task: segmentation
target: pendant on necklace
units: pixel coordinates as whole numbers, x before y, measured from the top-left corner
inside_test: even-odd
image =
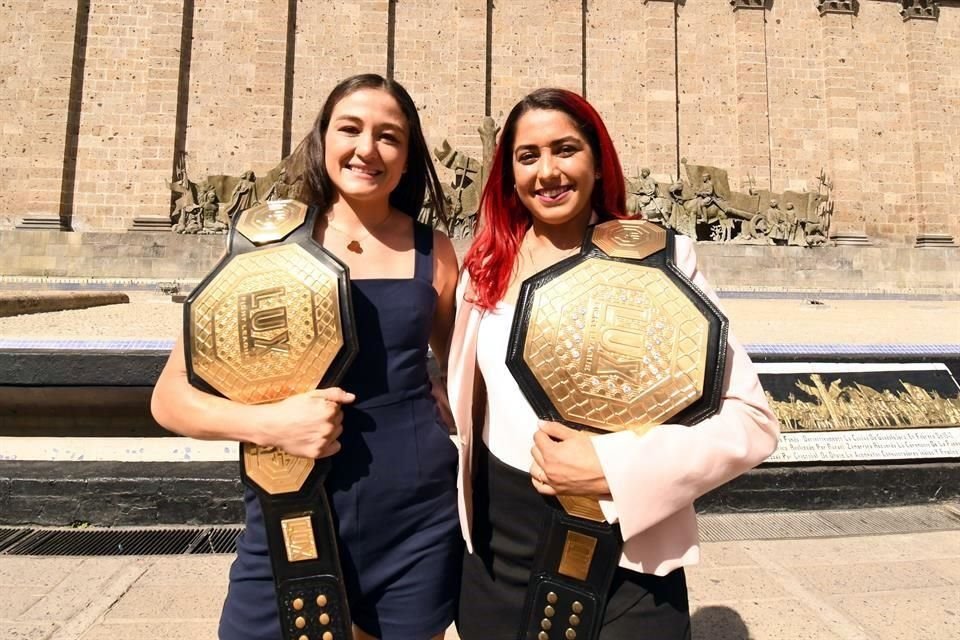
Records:
[[[358,240],[351,240],[347,245],[348,250],[354,253],[361,254],[363,253],[363,249]]]

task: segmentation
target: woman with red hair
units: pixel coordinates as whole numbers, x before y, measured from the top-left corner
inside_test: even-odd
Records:
[[[608,597],[600,636],[602,640],[648,637],[660,640],[691,637],[684,568],[700,559],[693,500],[763,461],[776,447],[778,429],[747,353],[733,337],[728,339],[721,405],[718,413],[694,426],[662,425],[641,436],[630,430],[591,437],[558,423],[539,420],[504,363],[515,305],[523,280],[578,251],[589,224],[626,216],[624,179],[617,153],[598,112],[580,96],[562,89],[540,89],[524,97],[508,114],[482,199],[478,235],[466,256],[457,295],[458,309],[450,353],[448,388],[460,449],[459,509],[466,546],[457,626],[462,639],[516,638],[524,627],[523,605],[548,504],[544,496],[567,495],[598,496],[606,520],[618,524],[625,543]],[[677,235],[675,261],[688,278],[716,302],[716,297],[698,270],[691,240]],[[553,622],[562,630],[568,626],[565,614]],[[539,637],[563,637],[548,634],[549,622]]]

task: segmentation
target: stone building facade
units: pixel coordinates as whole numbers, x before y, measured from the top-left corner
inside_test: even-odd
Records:
[[[679,175],[681,159],[727,168],[733,189],[812,189],[821,170],[834,181],[835,229],[865,234],[878,245],[909,247],[924,233],[960,234],[960,3],[948,0],[440,0],[145,0],[13,0],[0,6],[0,231],[29,223],[81,231],[123,231],[136,217],[169,215],[176,159],[186,152],[190,177],[268,171],[305,136],[326,94],[341,77],[367,70],[393,76],[407,86],[419,106],[431,146],[446,137],[454,146],[480,156],[478,124],[487,113],[501,122],[511,105],[529,89],[554,84],[582,92],[601,111],[612,131],[628,175],[648,166],[662,180]]]

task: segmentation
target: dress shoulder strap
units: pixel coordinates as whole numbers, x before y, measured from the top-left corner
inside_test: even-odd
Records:
[[[414,221],[414,238],[415,260],[415,267],[414,278],[424,280],[432,285],[433,281],[433,230],[431,226],[422,223],[418,221]]]

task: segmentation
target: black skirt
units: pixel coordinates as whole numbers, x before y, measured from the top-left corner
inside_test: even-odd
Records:
[[[478,442],[473,502],[474,506],[472,533],[475,554],[464,553],[463,570],[457,624],[461,640],[515,640],[523,627],[522,610],[540,533],[549,504],[533,487],[529,475],[504,464]],[[600,640],[632,640],[642,638],[655,638],[659,640],[688,640],[691,636],[687,590],[682,567],[661,578],[618,568],[615,574],[600,636]]]

